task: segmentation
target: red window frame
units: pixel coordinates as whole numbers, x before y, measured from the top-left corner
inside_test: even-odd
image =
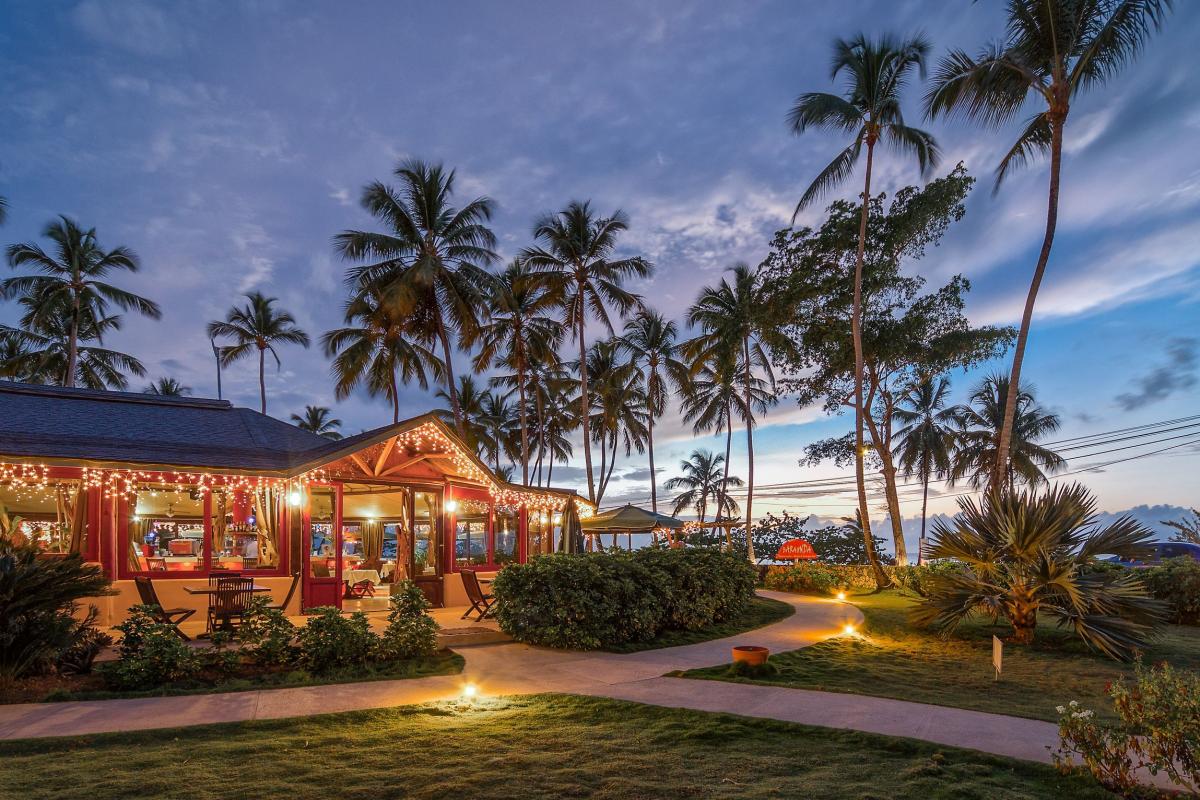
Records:
[[[457,547],[457,513],[444,511],[443,515],[446,533],[444,573],[456,573],[468,568],[482,572],[498,572],[508,564],[497,564],[495,560],[495,520],[496,506],[491,494],[486,490],[449,484],[445,489],[443,496],[443,510],[446,502],[451,500],[460,501],[467,500],[487,503],[488,509],[485,518],[485,538],[487,554],[487,562],[461,567],[457,565],[456,551]],[[525,563],[527,555],[525,540],[526,532],[526,509],[520,508],[517,514],[517,540],[513,560],[507,563]]]

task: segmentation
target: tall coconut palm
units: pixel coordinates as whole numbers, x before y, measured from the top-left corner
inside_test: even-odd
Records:
[[[476,383],[472,375],[461,375],[458,380],[456,391],[453,395],[444,389],[439,389],[436,394],[436,398],[450,407],[438,409],[437,413],[448,421],[455,419],[452,405],[454,396],[458,398],[460,412],[463,422],[463,441],[478,455],[484,458],[489,451],[488,427],[483,420],[486,399],[491,393]]]
[[[163,377],[146,386],[147,387],[142,391],[146,394],[169,397],[183,397],[192,393],[192,388],[182,384],[177,380],[171,377]]]
[[[950,386],[949,380],[942,376],[926,376],[910,386],[893,411],[893,418],[900,427],[895,433],[894,455],[903,474],[907,477],[916,476],[922,485],[922,500],[921,523],[918,551],[918,564],[922,563],[926,534],[927,504],[930,481],[937,476],[948,476],[956,440],[955,422],[958,412],[946,404]]]
[[[340,400],[349,396],[362,383],[370,396],[382,395],[391,402],[394,422],[399,422],[399,380],[409,383],[416,382],[422,390],[428,388],[430,375],[439,383],[445,371],[441,360],[432,348],[435,340],[428,319],[428,312],[405,318],[398,317],[380,302],[376,293],[366,292],[353,297],[346,304],[344,319],[348,326],[326,332],[320,340],[326,355],[332,358],[331,370],[335,383],[335,396]]]
[[[600,447],[601,457],[596,502],[601,502],[609,484],[617,457],[618,447],[623,441],[626,457],[635,449],[640,453],[644,451],[647,434],[646,415],[646,400],[639,373],[632,362],[622,359],[620,339],[611,338],[594,342],[588,351],[587,369],[591,391],[591,432],[594,442]]]
[[[54,243],[54,254],[48,253],[35,243],[14,244],[8,250],[8,260],[12,268],[31,267],[37,274],[16,276],[0,282],[0,298],[24,296],[36,302],[27,309],[31,313],[29,330],[36,331],[45,327],[51,317],[61,317],[65,322],[66,356],[60,385],[75,386],[81,329],[101,319],[111,320],[110,328],[119,327],[119,317],[107,315],[110,304],[156,319],[161,318],[161,309],[153,301],[105,282],[109,274],[122,270],[135,273],[140,268],[137,256],[129,248],[119,247],[106,251],[99,245],[94,228],[85,230],[69,217],[61,216],[57,220],[48,224],[42,234]]]
[[[498,474],[501,467],[501,456],[509,457],[513,455],[512,447],[514,422],[518,412],[504,396],[495,392],[488,391],[483,394],[478,422],[486,432],[484,439],[484,450],[491,456],[494,469]]]
[[[529,380],[532,397],[530,401],[534,415],[534,438],[536,442],[536,462],[530,473],[535,477],[537,485],[542,486],[543,468],[547,455],[549,455],[549,473],[552,473],[554,462],[566,460],[574,453],[568,435],[579,426],[578,406],[571,401],[571,390],[579,384],[565,369],[556,353],[548,352],[532,362],[529,367]],[[506,383],[511,383],[515,376],[510,375],[500,377]]]
[[[1018,138],[999,163],[996,173],[997,190],[1010,170],[1024,165],[1039,155],[1049,155],[1048,201],[1044,236],[1025,303],[1008,382],[1019,389],[1024,355],[1036,300],[1048,262],[1056,230],[1064,133],[1072,101],[1085,90],[1098,88],[1119,74],[1139,53],[1152,32],[1161,29],[1173,0],[1009,0],[1004,40],[984,48],[974,58],[962,50],[953,50],[941,60],[924,103],[930,118],[958,113],[994,128],[1009,123],[1032,97],[1042,109],[1028,120]],[[1007,396],[991,484],[1001,487],[1012,443],[1019,390]]]
[[[349,269],[345,278],[353,293],[375,291],[390,312],[401,318],[419,313],[422,308],[430,310],[445,369],[444,384],[459,435],[466,433],[453,367],[451,332],[458,347],[467,347],[474,340],[493,280],[485,267],[496,259],[494,233],[487,227],[494,205],[488,197],[478,197],[459,209],[451,204],[456,171],[414,159],[400,162],[393,174],[401,182],[398,190],[379,181],[365,187],[360,204],[388,229],[384,233],[349,230],[335,236],[335,247],[344,259],[371,262]]]
[[[547,273],[548,284],[562,304],[564,321],[578,345],[579,362],[580,407],[585,465],[590,500],[595,501],[596,489],[592,464],[589,413],[591,401],[586,370],[582,368],[586,361],[586,323],[589,315],[600,321],[610,336],[615,333],[607,306],[615,306],[622,318],[640,305],[640,298],[621,286],[628,279],[650,277],[654,267],[642,257],[612,259],[619,235],[628,228],[628,218],[619,210],[609,217],[597,217],[588,203],[573,201],[562,211],[545,215],[536,222],[533,235],[540,245],[523,250],[521,258],[531,270]]]
[[[246,294],[247,304],[240,307],[235,306],[228,311],[224,321],[213,321],[208,324],[207,331],[210,339],[222,338],[233,339],[233,344],[224,346],[221,352],[222,364],[228,365],[257,351],[261,412],[265,415],[267,406],[265,382],[265,353],[270,352],[277,364],[277,369],[281,368],[281,361],[274,345],[281,343],[298,344],[306,348],[311,344],[308,335],[296,325],[295,319],[289,312],[275,309],[277,298],[264,296],[260,291]]]
[[[293,413],[291,417],[292,423],[304,430],[330,440],[339,440],[344,437],[338,430],[343,423],[340,419],[332,418],[330,409],[326,407],[307,405],[303,415]]]
[[[951,484],[965,479],[972,488],[993,487],[994,473],[992,468],[1000,441],[1009,385],[1007,376],[991,375],[986,378],[971,395],[969,405],[957,406],[954,410],[957,425],[955,454],[950,475]],[[1030,486],[1045,482],[1047,473],[1053,473],[1065,467],[1067,461],[1052,450],[1037,444],[1037,440],[1058,430],[1061,421],[1057,415],[1046,411],[1036,403],[1034,386],[1026,384],[1016,403],[1017,410],[1010,442],[1010,453],[1002,479],[1005,487],[1012,490],[1018,480]]]
[[[796,214],[849,177],[866,146],[866,156],[859,235],[854,275],[851,327],[855,359],[855,462],[859,512],[864,522],[864,538],[869,554],[873,553],[864,471],[863,388],[864,363],[861,329],[862,305],[862,280],[875,147],[881,140],[900,153],[916,159],[923,175],[929,172],[939,160],[938,146],[930,134],[905,124],[901,108],[901,93],[913,70],[923,74],[929,43],[919,37],[902,40],[887,35],[873,41],[861,33],[852,39],[835,41],[831,73],[832,80],[844,74],[847,80],[844,96],[816,91],[800,95],[787,118],[794,133],[800,134],[812,128],[830,130],[853,135],[853,141],[813,180],[796,207]],[[881,567],[873,561],[876,583],[883,587],[889,582]]]
[[[640,371],[642,388],[646,402],[647,448],[650,474],[652,510],[657,512],[657,484],[654,459],[654,421],[665,413],[669,392],[682,393],[689,383],[689,368],[682,358],[682,349],[677,340],[678,332],[677,325],[651,309],[642,309],[634,318],[627,322],[619,344],[628,355],[634,367]]]
[[[735,476],[723,475],[724,458],[719,454],[697,449],[692,452],[688,459],[680,462],[680,468],[683,474],[670,479],[663,485],[668,491],[685,490],[674,499],[672,513],[676,515],[690,507],[697,511],[700,523],[704,523],[710,502],[717,506],[716,517],[721,517],[723,513],[737,514],[736,502],[728,494],[728,488],[742,486],[742,480]]]
[[[717,287],[706,287],[688,313],[688,323],[701,329],[701,334],[688,345],[694,361],[720,357],[723,352],[740,363],[741,375],[735,378],[740,384],[745,414],[748,464],[747,495],[745,510],[746,530],[751,531],[754,475],[753,429],[755,424],[753,391],[758,380],[754,373],[755,368],[762,370],[772,395],[774,391],[774,378],[766,352],[767,347],[783,354],[792,351],[796,346],[764,311],[769,300],[761,290],[756,273],[744,264],[736,264],[732,269],[732,283],[723,277]],[[748,547],[748,556],[752,563],[755,559],[752,540]]]
[[[531,363],[536,360],[544,360],[548,354],[556,351],[563,337],[563,328],[549,313],[557,310],[557,298],[517,259],[510,264],[494,283],[490,302],[491,308],[488,319],[481,324],[479,335],[479,351],[474,361],[475,370],[481,371],[497,364],[510,370],[518,398],[521,470],[523,485],[529,485],[530,460],[528,410],[528,375]]]

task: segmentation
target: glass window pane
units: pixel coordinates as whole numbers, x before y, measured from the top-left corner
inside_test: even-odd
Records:
[[[311,577],[333,577],[336,573],[336,540],[334,534],[334,516],[335,494],[331,488],[312,488],[310,492],[310,506],[311,534],[309,560]]]
[[[468,567],[488,563],[487,522],[489,503],[475,500],[459,500],[455,516],[456,520],[455,545],[455,562],[457,567]]]
[[[519,517],[516,509],[497,509],[494,518],[494,564],[501,566],[516,562],[519,554],[517,545],[519,528]]]
[[[163,484],[139,484],[136,489],[131,518],[128,522],[127,551],[130,569],[137,571],[195,572],[204,570],[205,532],[206,528],[203,512],[204,493],[195,486],[175,486]]]
[[[414,499],[413,553],[413,576],[437,576],[438,530],[438,495],[430,492],[415,492]]]
[[[18,481],[0,485],[0,537],[36,544],[45,553],[80,552],[84,550],[87,524],[87,491],[78,480],[58,479],[43,483],[26,483]]]

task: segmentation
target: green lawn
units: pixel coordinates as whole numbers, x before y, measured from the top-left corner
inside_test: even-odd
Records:
[[[850,598],[867,618],[860,635],[835,638],[807,648],[771,656],[770,662],[778,667],[778,674],[753,679],[730,676],[725,665],[689,671],[687,677],[731,680],[791,686],[799,688],[873,695],[1056,721],[1055,707],[1073,699],[1107,717],[1112,711],[1103,691],[1109,682],[1132,673],[1132,667],[1093,653],[1064,631],[1048,623],[1039,628],[1037,643],[1031,648],[1005,645],[1003,680],[995,683],[991,666],[991,635],[1007,636],[1007,627],[992,627],[986,620],[965,625],[948,641],[909,626],[906,612],[913,600],[894,591]],[[1200,627],[1169,626],[1144,655],[1147,662],[1166,661],[1178,667],[1200,669]]]
[[[755,596],[743,614],[728,621],[695,631],[677,630],[666,631],[654,639],[646,642],[634,642],[604,648],[607,652],[628,653],[698,643],[731,636],[771,624],[791,616],[794,612],[794,608],[791,604],[768,598]]]
[[[916,798],[920,800],[1047,798],[1110,798],[1088,778],[1061,777],[1051,767],[902,739],[583,697],[545,695],[482,700],[477,705],[439,704],[284,720],[68,739],[0,743],[0,799],[49,800],[181,797],[196,800],[237,797],[338,798],[761,798],[798,797],[843,800],[870,798]]]
[[[329,674],[315,675],[302,670],[270,673],[224,680],[217,684],[201,681],[182,681],[153,690],[139,691],[114,691],[101,688],[58,689],[40,699],[49,702],[205,694],[347,683],[416,678],[460,673],[464,665],[463,657],[449,650],[442,650],[431,656],[374,667],[356,667]],[[103,684],[98,679],[89,681],[83,686],[90,687]],[[26,698],[25,702],[38,698]]]

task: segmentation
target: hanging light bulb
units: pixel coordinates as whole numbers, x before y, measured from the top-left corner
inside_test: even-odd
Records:
[[[288,497],[289,504],[294,507],[299,506],[303,500],[303,496],[299,489],[292,489]]]
[[[447,513],[455,513],[458,508],[458,502],[453,499],[448,499],[445,503],[445,509]]]

